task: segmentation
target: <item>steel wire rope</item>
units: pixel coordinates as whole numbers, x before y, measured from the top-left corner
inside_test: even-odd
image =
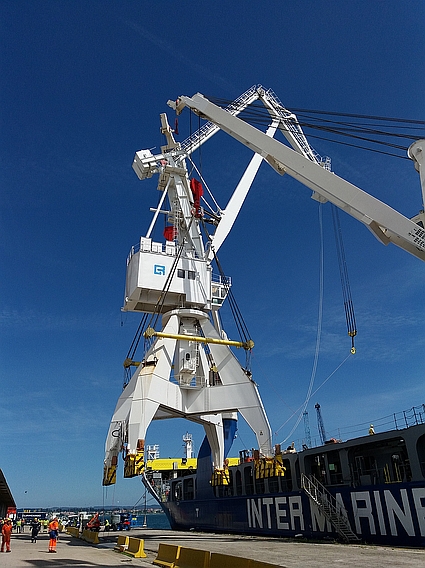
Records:
[[[350,352],[336,368],[325,378],[322,382],[311,394],[310,399],[319,391],[346,362],[353,354]],[[303,406],[303,404],[293,411],[293,412],[287,419],[274,433],[276,435],[292,418]]]
[[[160,295],[149,320],[147,327],[151,327],[155,328],[156,325],[163,306],[173,278],[184,247],[184,241],[178,249],[178,254],[177,254]],[[143,335],[143,330],[145,327],[148,316],[148,313],[145,313],[140,322],[127,355],[127,359],[133,359],[135,353],[139,344],[140,340]],[[125,371],[124,387],[128,384],[129,367]]]
[[[379,125],[356,123],[348,123],[340,121],[333,121],[325,119],[321,119],[323,123],[337,125],[333,127],[329,127],[330,131],[356,132],[367,134],[374,134],[380,136],[386,136],[390,137],[412,139],[416,137],[402,132],[394,132],[390,130],[384,130],[375,128]],[[317,124],[305,121],[307,119],[315,121],[315,117],[310,117],[308,116],[302,120],[298,119],[301,126],[305,126],[314,128],[322,126]],[[407,130],[408,126],[397,126],[397,128]],[[384,125],[387,129],[393,127],[389,125]],[[410,127],[410,129],[419,129],[419,127]]]
[[[338,208],[333,204],[331,206],[334,232],[336,244],[338,262],[343,298],[345,314],[348,334],[351,338],[352,345],[351,350],[353,354],[355,353],[354,338],[357,334],[357,328],[352,299],[347,266],[340,222]]]
[[[302,406],[302,410],[299,415],[293,427],[285,439],[280,444],[284,444],[292,435],[298,426],[302,419],[304,411],[308,404],[312,395],[312,391],[317,371],[322,331],[323,313],[324,280],[324,257],[323,234],[322,203],[319,203],[318,211],[320,243],[319,248],[319,293],[318,316],[318,320],[316,336],[315,352],[313,361],[313,365],[306,397]]]
[[[367,133],[367,131],[361,131],[354,129],[350,130],[339,128],[330,128],[329,126],[325,126],[298,121],[299,127],[310,128],[313,130],[318,130],[332,134],[360,140],[373,144],[380,145],[400,150],[407,151],[407,146],[401,146],[403,145],[383,141],[349,132],[362,132]],[[249,124],[259,124],[263,125],[269,122],[267,121],[250,119],[245,121]],[[394,133],[382,132],[381,131],[380,136],[396,136]],[[399,137],[401,137],[409,139],[414,141],[418,138],[415,136],[408,136],[404,135]],[[326,138],[321,138],[333,142],[339,143],[339,141]],[[365,150],[369,150],[370,148],[363,146],[357,146]],[[314,137],[310,132],[308,137]]]
[[[229,301],[229,305],[240,339],[246,342],[251,339],[246,322],[243,317],[233,293],[229,284],[229,279],[225,274],[221,264],[215,251],[212,247],[213,256],[220,274],[220,276],[225,287],[227,297]],[[246,350],[246,370],[249,370],[250,366],[250,361],[251,349]],[[202,220],[202,225],[210,244],[212,239],[207,228],[204,220]]]
[[[293,108],[287,110],[292,113],[305,113],[347,117],[352,118],[383,121],[404,123],[409,124],[414,124],[425,125],[425,120],[411,119],[392,117],[385,117],[377,115],[371,115],[355,113],[348,113],[300,108],[293,107]],[[233,101],[225,99],[207,96],[207,99],[219,106],[226,106]],[[267,109],[258,101],[254,101],[249,108],[256,107],[263,111]]]
[[[354,144],[340,140],[332,139],[328,137],[320,136],[316,134],[308,133],[308,138],[311,139],[312,138],[326,141],[330,143],[338,144],[350,147],[361,149],[367,151],[398,158],[406,160],[410,160],[409,156],[402,154],[402,155],[394,153],[384,151],[379,149],[368,147],[364,145]],[[396,149],[403,150],[403,152],[407,152],[408,146],[395,145],[391,145],[380,141],[376,141],[364,138],[365,141],[382,145],[395,148]],[[339,134],[343,135],[342,133],[328,129],[320,129],[337,135]],[[346,137],[354,138],[354,136],[350,136],[349,134],[345,134]],[[412,137],[409,139],[415,140],[418,138]],[[306,126],[311,126],[309,125],[303,125]]]
[[[409,128],[417,131],[420,127],[412,126],[403,126],[383,125],[387,130],[377,129],[378,125],[373,124],[338,121],[321,118],[321,119],[307,115],[299,115],[295,116],[297,120],[292,122],[305,127],[318,128],[337,133],[342,132],[355,132],[367,134],[374,134],[380,136],[385,136],[397,138],[416,139],[416,135],[409,135],[403,132],[395,132],[387,129],[395,128],[406,130]],[[264,112],[265,109],[259,109],[259,112],[245,112],[246,121],[251,123],[266,124],[270,121],[270,115]],[[292,121],[290,117],[287,117],[288,121]],[[320,119],[323,124],[318,123]],[[332,127],[328,125],[337,125]]]
[[[154,328],[156,326],[166,298],[167,293],[168,293],[175,273],[177,269],[178,263],[182,254],[185,245],[185,241],[184,239],[178,248],[176,256],[170,271],[165,282],[159,298],[154,308],[154,310],[148,323],[148,327]]]
[[[236,325],[241,338],[246,341],[250,338],[248,328],[246,322],[245,322],[239,307],[234,296],[230,286],[229,281],[225,274],[217,255],[214,249],[212,249],[215,261],[224,285],[225,287],[231,309],[234,316]]]
[[[307,128],[318,129],[337,135],[350,137],[359,139],[369,143],[382,145],[406,151],[407,147],[379,140],[353,135],[341,128],[337,129],[301,121],[297,119],[299,125]],[[344,113],[336,113],[320,111],[311,111],[303,109],[293,109],[294,111],[301,110],[305,112],[320,114],[321,113],[336,116],[344,116],[363,119],[381,120],[383,122],[390,122],[415,125],[425,125],[425,121],[405,119],[401,119],[389,117],[381,117],[370,115],[360,115]],[[251,107],[244,110],[240,117],[249,123],[268,124],[270,120],[270,116],[267,110],[258,103],[252,103]],[[362,131],[357,123],[339,123],[345,126],[351,126],[354,131],[367,133],[370,132],[382,136],[406,138],[412,140],[417,140],[420,136],[416,133],[411,136],[405,134],[383,131],[373,131],[365,126]],[[410,159],[406,156],[402,156],[393,153],[389,153],[365,146],[356,145],[309,134],[309,136],[328,141],[388,155],[404,159]],[[221,106],[222,102],[218,99],[210,98]],[[323,122],[337,123],[327,119],[322,119]],[[407,126],[399,126],[399,128],[407,128]],[[418,129],[419,127],[414,126],[410,128]],[[386,125],[387,129],[390,126]]]

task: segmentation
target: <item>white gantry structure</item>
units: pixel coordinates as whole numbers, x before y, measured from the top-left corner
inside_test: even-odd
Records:
[[[181,417],[203,425],[211,450],[212,466],[219,479],[225,467],[225,444],[223,424],[226,419],[236,420],[239,413],[256,435],[259,457],[273,458],[271,429],[256,385],[248,369],[241,366],[231,347],[249,350],[254,346],[250,337],[240,341],[229,340],[221,326],[219,311],[229,292],[231,280],[223,274],[213,275],[217,252],[230,232],[263,158],[280,174],[288,173],[313,190],[313,198],[323,202],[330,201],[362,222],[385,244],[392,242],[425,261],[425,216],[422,210],[414,219],[409,219],[331,172],[329,160],[320,158],[309,145],[295,116],[285,109],[273,92],[255,85],[225,109],[218,107],[199,94],[168,103],[179,113],[186,105],[209,122],[181,144],[176,141],[165,114],[161,114],[161,130],[167,142],[156,156],[146,149],[136,153],[132,167],[141,180],[158,175],[159,203],[153,210],[153,218],[146,234],[131,251],[127,260],[126,290],[123,310],[150,314],[156,323],[148,326],[144,334],[151,343],[141,363],[126,360],[125,366],[135,365],[136,369],[118,400],[107,435],[103,485],[115,484],[119,453],[125,458],[124,477],[141,475],[144,469],[146,433],[151,421]],[[205,209],[202,182],[189,176],[187,164],[192,153],[221,129],[253,150],[254,155],[225,208]],[[236,116],[257,99],[262,102],[270,114],[270,125],[264,133]],[[421,177],[422,194],[425,186],[423,160],[425,141],[419,140],[408,151]],[[151,235],[160,215],[167,218],[163,242],[154,242]],[[281,131],[291,148],[273,138],[277,130]]]

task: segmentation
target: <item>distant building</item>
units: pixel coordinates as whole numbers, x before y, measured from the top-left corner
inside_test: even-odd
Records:
[[[0,468],[0,518],[5,518],[8,514],[12,512],[16,513],[16,504],[14,500],[3,473]]]

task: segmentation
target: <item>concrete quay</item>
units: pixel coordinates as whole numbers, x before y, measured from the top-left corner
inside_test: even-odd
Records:
[[[11,553],[0,554],[0,568],[63,568],[67,567],[80,568],[111,567],[116,568],[125,566],[142,567],[152,567],[160,542],[164,542],[194,548],[260,560],[288,568],[328,568],[334,566],[341,566],[345,568],[417,568],[425,566],[425,549],[394,548],[363,545],[350,545],[331,543],[316,543],[257,537],[186,532],[142,528],[132,530],[125,534],[144,539],[144,547],[147,558],[142,559],[129,557],[113,551],[119,532],[99,533],[100,544],[95,546],[61,532],[55,554],[48,553],[48,534],[41,533],[36,544],[31,543],[29,534],[12,534]]]

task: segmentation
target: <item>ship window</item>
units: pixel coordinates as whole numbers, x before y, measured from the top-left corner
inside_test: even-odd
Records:
[[[354,485],[362,486],[373,485],[384,483],[411,481],[411,471],[406,446],[403,438],[392,438],[375,443],[363,444],[349,453],[349,461]]]
[[[283,477],[280,477],[281,490],[284,492],[288,491],[292,491],[292,486],[293,488],[292,481],[291,468],[291,464],[290,460],[286,459],[283,460],[283,465],[285,468],[285,472]],[[298,465],[298,461],[297,460],[296,465]]]
[[[256,494],[264,494],[265,492],[265,485],[264,478],[260,478],[255,480],[255,486]]]
[[[176,501],[180,501],[182,498],[182,482],[180,481],[173,483],[173,500]]]
[[[241,494],[242,496],[242,475],[240,470],[237,470],[236,473],[236,495],[240,496]]]
[[[244,468],[244,476],[245,494],[248,495],[252,495],[254,492],[254,488],[252,472],[252,468],[250,466]]]
[[[177,272],[177,277],[180,278],[185,278],[185,270],[182,269],[178,269]]]
[[[191,478],[185,479],[183,483],[183,499],[186,500],[190,500],[194,499],[194,480],[191,476]]]
[[[422,474],[425,478],[425,435],[422,435],[418,440],[416,445],[417,453],[419,461],[421,468]]]
[[[328,453],[327,454],[328,467],[329,477],[329,481],[330,485],[341,485],[343,482],[342,471],[341,467],[339,451],[333,451]]]
[[[188,270],[187,273],[187,275],[188,279],[193,280],[197,279],[196,278],[196,273],[197,272]]]

